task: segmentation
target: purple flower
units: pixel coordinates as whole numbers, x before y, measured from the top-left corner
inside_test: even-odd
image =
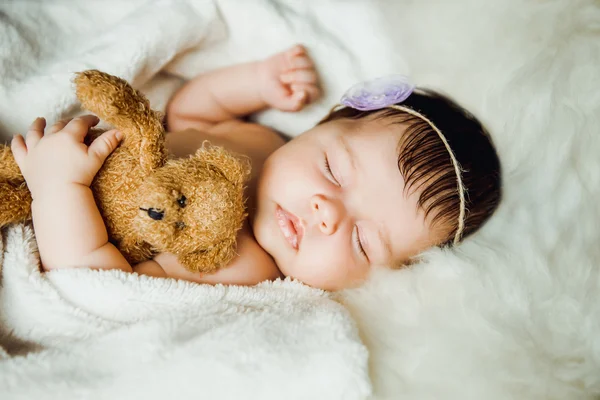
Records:
[[[401,102],[408,98],[415,88],[415,85],[411,84],[406,76],[400,75],[390,75],[359,83],[351,87],[342,97],[341,104],[359,110],[364,111],[381,109],[393,104]]]

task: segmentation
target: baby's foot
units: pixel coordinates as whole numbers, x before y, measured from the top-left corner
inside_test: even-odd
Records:
[[[305,105],[317,100],[321,93],[318,83],[318,77],[312,61],[303,45],[297,45],[274,55],[258,63],[258,71],[260,88],[263,99],[269,106],[284,111],[300,111]]]

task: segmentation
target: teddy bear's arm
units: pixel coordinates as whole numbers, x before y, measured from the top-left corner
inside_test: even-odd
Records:
[[[182,255],[178,257],[179,261],[188,271],[195,272],[211,273],[228,264],[236,255],[236,250],[235,241],[225,240],[208,249]]]
[[[115,245],[121,252],[128,262],[133,265],[152,258],[153,252],[150,246],[146,243],[137,241],[134,236],[128,236],[119,240],[112,240]]]
[[[0,227],[12,223],[22,222],[31,219],[31,196],[27,186],[18,166],[15,161],[9,146],[4,145],[0,145]]]
[[[0,182],[0,227],[13,223],[23,222],[31,219],[31,205],[32,199],[29,191],[25,183]]]

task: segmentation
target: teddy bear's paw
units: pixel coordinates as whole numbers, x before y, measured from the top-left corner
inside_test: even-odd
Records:
[[[24,179],[16,162],[9,146],[0,144],[0,180],[7,181],[20,181],[24,182]]]
[[[180,263],[189,271],[194,272],[211,273],[228,264],[236,255],[235,244],[235,240],[228,239],[230,240],[225,240],[207,249],[201,250],[191,253],[184,254],[178,256]]]
[[[23,222],[31,219],[31,203],[32,201],[30,193],[25,183],[0,182],[0,227],[15,223]]]

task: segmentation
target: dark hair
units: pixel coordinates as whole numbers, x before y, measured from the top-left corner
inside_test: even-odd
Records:
[[[361,111],[346,107],[331,112],[321,123],[341,119],[357,119],[370,118],[407,125],[406,131],[398,145],[398,166],[405,181],[405,190],[420,190],[418,204],[425,212],[426,216],[432,215],[432,226],[442,226],[445,236],[439,245],[451,245],[458,228],[460,204],[456,173],[449,152],[439,136],[425,120],[401,110],[392,108],[368,111]],[[427,117],[442,132],[462,169],[461,175],[465,191],[466,211],[463,238],[478,230],[493,213],[497,207],[501,198],[501,171],[499,159],[488,132],[474,116],[448,97],[431,90],[417,89],[404,101],[396,105],[409,108]]]

